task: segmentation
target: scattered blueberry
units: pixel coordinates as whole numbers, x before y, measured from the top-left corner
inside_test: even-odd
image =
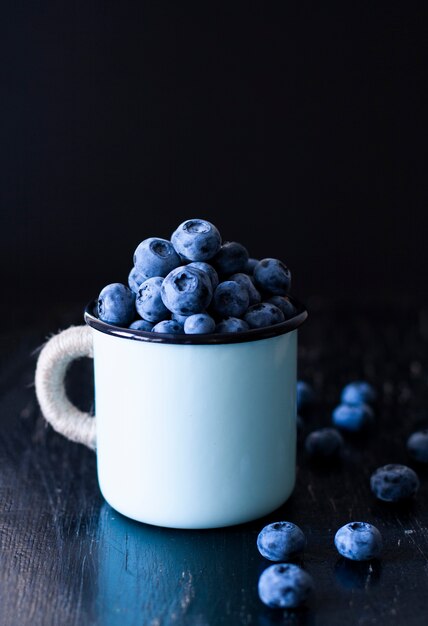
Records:
[[[164,320],[158,323],[152,328],[152,332],[161,333],[180,334],[184,333],[183,327],[180,323],[176,321],[171,319],[172,320]]]
[[[121,326],[128,326],[131,321],[135,318],[135,294],[126,286],[120,283],[113,283],[104,287],[101,291],[98,297],[97,309],[99,318],[105,322]]]
[[[185,320],[184,327],[184,332],[187,334],[207,334],[215,332],[216,325],[214,320],[209,314],[198,313],[190,316]]]
[[[332,420],[335,426],[343,430],[354,432],[360,431],[366,428],[373,422],[374,416],[373,410],[367,404],[351,405],[341,404],[335,408],[332,414]]]
[[[408,439],[407,444],[407,448],[410,455],[415,461],[422,463],[428,463],[428,428],[420,431],[414,432]]]
[[[166,277],[163,282],[161,290],[162,299],[166,307],[173,313],[180,315],[189,315],[196,313],[204,312],[210,303],[212,296],[212,290],[211,281],[208,275],[197,268],[188,266],[181,266],[171,271]]]
[[[372,404],[376,399],[376,392],[372,385],[363,381],[355,381],[346,385],[343,389],[341,395],[341,403],[350,405],[363,404]]]
[[[244,272],[249,275],[253,275],[254,270],[256,265],[258,264],[259,260],[254,258],[249,258],[245,267]]]
[[[250,330],[249,326],[244,320],[233,317],[228,317],[217,324],[216,329],[216,333],[227,333],[244,332]]]
[[[230,276],[229,280],[234,281],[243,286],[247,289],[249,296],[249,305],[258,304],[261,300],[261,296],[250,277],[246,274],[242,273],[237,273]]]
[[[152,331],[153,325],[153,323],[147,321],[142,319],[138,319],[140,320],[136,320],[129,325],[130,330],[131,329],[140,330],[149,332]]]
[[[379,557],[382,549],[382,536],[378,529],[373,525],[366,522],[351,522],[341,527],[336,533],[334,541],[336,547],[339,553],[345,558],[356,561],[362,561],[374,559]]]
[[[214,293],[212,305],[215,312],[221,317],[239,317],[247,311],[249,304],[249,297],[247,288],[237,282],[229,280],[219,284]]]
[[[144,274],[148,277],[160,276],[164,277],[181,263],[180,258],[169,240],[152,237],[142,241],[137,247],[134,254],[134,264],[138,272]]]
[[[286,295],[290,289],[291,279],[291,273],[284,263],[277,259],[270,258],[266,258],[258,262],[254,270],[254,277],[258,288],[264,292],[274,295]]]
[[[131,270],[128,276],[128,284],[131,290],[135,293],[137,293],[140,285],[148,279],[148,277],[137,270],[134,266]]]
[[[370,479],[370,486],[373,493],[378,499],[388,502],[396,502],[408,499],[415,495],[419,488],[419,480],[417,474],[410,468],[404,465],[396,464],[388,464],[375,470]]]
[[[299,411],[313,404],[315,400],[315,392],[312,386],[307,382],[302,380],[298,380],[297,383],[296,394],[296,398],[297,410]]]
[[[258,589],[260,600],[266,605],[273,608],[279,608],[292,609],[301,606],[309,597],[313,590],[314,586],[312,577],[304,570],[295,564],[282,563],[272,565],[265,569],[259,578]]]
[[[315,460],[326,460],[338,458],[343,450],[344,442],[342,436],[336,429],[327,427],[312,431],[307,437],[305,443],[305,448],[308,455]]]
[[[248,252],[244,246],[236,242],[225,242],[222,246],[214,258],[213,263],[219,273],[224,275],[228,275],[240,272],[244,272],[249,258]]]
[[[288,297],[284,296],[279,296],[277,295],[270,298],[266,301],[273,304],[279,308],[283,312],[285,320],[292,318],[296,315],[296,309]]]
[[[284,321],[284,316],[281,310],[273,304],[264,302],[253,305],[249,307],[243,319],[249,324],[250,328],[259,328],[276,324]]]
[[[298,555],[304,550],[306,541],[304,534],[298,526],[290,522],[284,521],[269,524],[262,529],[259,534],[257,540],[257,547],[262,556],[272,561],[285,561]]]
[[[140,285],[136,299],[136,309],[139,315],[144,319],[154,323],[164,320],[170,317],[170,312],[164,304],[161,295],[161,289],[164,279],[161,277],[153,277],[148,279]]]
[[[171,237],[171,241],[176,251],[185,258],[191,261],[206,261],[214,257],[219,250],[221,245],[221,237],[217,228],[211,223],[205,220],[199,219],[192,219],[182,222],[174,232]]]
[[[211,281],[213,293],[219,283],[218,275],[216,271],[213,266],[205,262],[199,261],[189,263],[189,265],[197,268],[205,272],[209,275]]]

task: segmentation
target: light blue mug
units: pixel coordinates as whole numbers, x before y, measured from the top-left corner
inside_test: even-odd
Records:
[[[247,522],[272,512],[288,499],[295,485],[296,424],[297,330],[307,317],[305,308],[294,301],[298,311],[293,318],[274,326],[239,333],[204,335],[167,335],[121,328],[104,323],[96,317],[94,302],[85,311],[86,326],[71,327],[50,339],[40,354],[36,370],[36,391],[43,414],[55,429],[71,439],[96,449],[99,485],[105,500],[115,509],[129,518],[155,525],[178,528],[214,528]],[[96,418],[81,412],[69,402],[64,389],[64,377],[69,362],[81,356],[94,356]]]

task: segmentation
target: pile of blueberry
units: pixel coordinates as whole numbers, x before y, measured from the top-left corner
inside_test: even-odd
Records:
[[[200,219],[189,219],[179,225],[169,240],[152,237],[144,240],[137,246],[134,255],[134,265],[129,274],[127,286],[121,283],[112,283],[102,289],[98,298],[98,316],[104,322],[132,329],[160,333],[187,334],[235,333],[277,324],[293,317],[297,311],[288,296],[291,280],[290,270],[279,259],[269,258],[258,260],[249,257],[247,249],[238,242],[223,242],[217,228],[210,222]]]

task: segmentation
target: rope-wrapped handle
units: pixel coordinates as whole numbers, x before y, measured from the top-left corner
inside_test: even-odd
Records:
[[[93,357],[92,331],[87,325],[71,327],[52,337],[44,346],[39,356],[36,368],[35,379],[36,393],[43,415],[56,431],[75,442],[84,444],[92,449],[96,449],[96,420],[91,414],[82,412],[70,402],[66,395],[64,381],[67,369],[72,361],[81,357]]]

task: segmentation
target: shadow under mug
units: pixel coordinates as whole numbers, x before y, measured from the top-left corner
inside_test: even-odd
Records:
[[[105,499],[117,511],[135,520],[161,526],[179,528],[212,528],[248,522],[272,512],[289,498],[295,483],[296,448],[297,329],[307,318],[307,311],[293,299],[297,312],[293,318],[276,325],[239,333],[202,335],[172,335],[132,330],[107,324],[97,318],[95,301],[85,309],[85,325],[69,328],[50,339],[41,351],[36,368],[36,392],[44,416],[56,430],[72,440],[96,449],[99,486]],[[64,385],[66,370],[71,361],[82,356],[94,357],[95,417],[77,410],[66,396]]]

